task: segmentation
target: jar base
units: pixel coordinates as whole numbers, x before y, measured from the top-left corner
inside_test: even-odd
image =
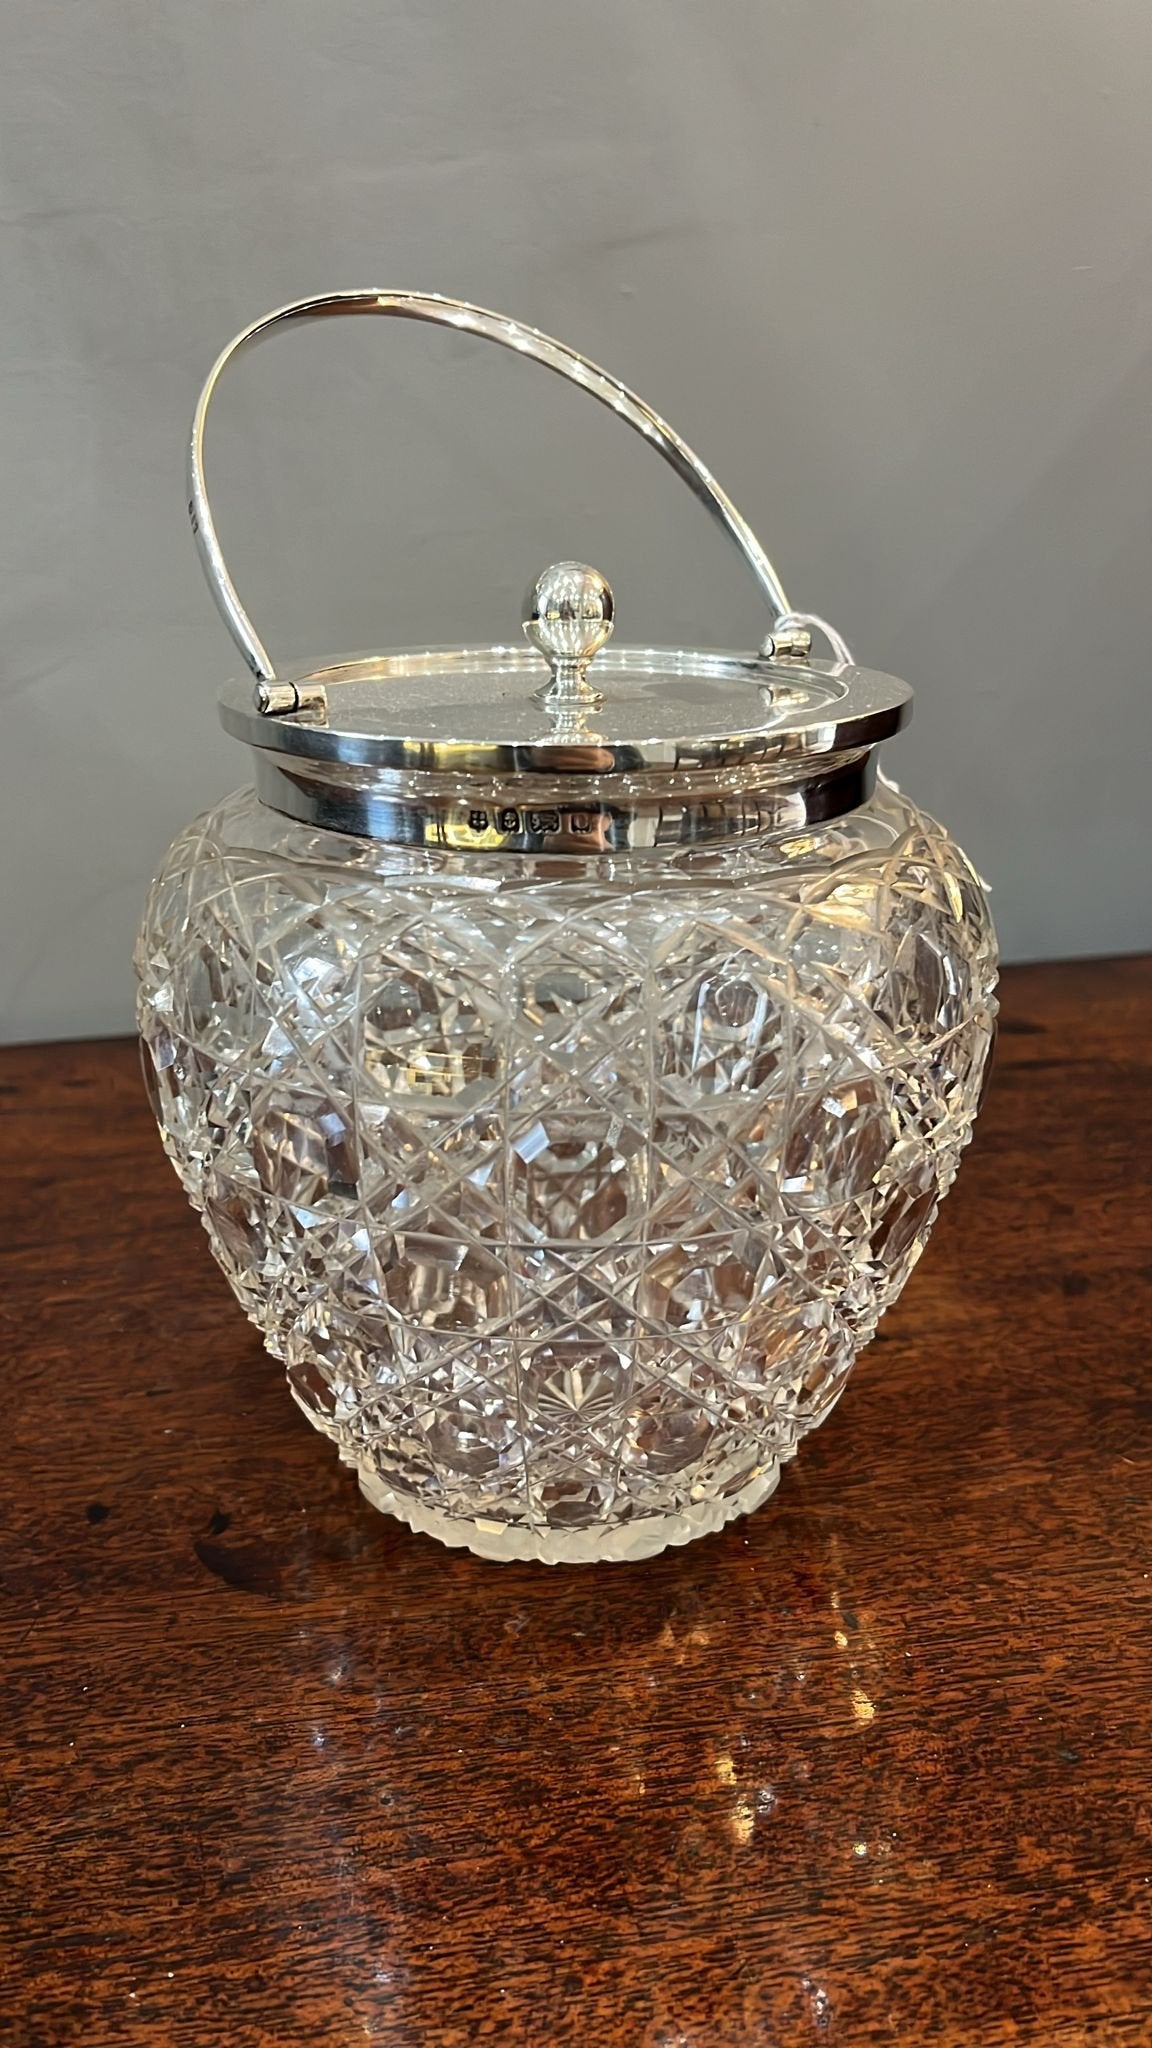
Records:
[[[355,1467],[364,1498],[375,1508],[450,1547],[466,1547],[477,1556],[497,1562],[531,1561],[550,1565],[636,1562],[716,1531],[762,1504],[776,1489],[782,1472],[779,1460],[765,1466],[735,1494],[690,1505],[679,1513],[644,1516],[622,1524],[603,1524],[575,1530],[544,1528],[537,1531],[484,1519],[467,1520],[447,1515],[390,1490],[375,1474]]]

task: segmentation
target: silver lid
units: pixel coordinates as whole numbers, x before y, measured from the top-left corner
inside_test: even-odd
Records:
[[[481,309],[412,293],[348,293],[298,303],[253,324],[222,353],[205,386],[194,421],[189,466],[190,514],[215,600],[257,681],[229,686],[220,699],[223,725],[256,751],[258,790],[271,805],[307,822],[407,843],[581,853],[703,840],[814,822],[855,807],[870,789],[871,748],[903,725],[913,694],[904,682],[856,666],[843,640],[824,620],[791,611],[773,567],[743,519],[690,450],[639,398],[562,344]],[[316,667],[275,671],[234,590],[217,539],[204,485],[202,429],[215,384],[232,355],[279,324],[346,312],[388,313],[451,324],[527,354],[583,386],[649,438],[738,544],[768,600],[774,618],[760,650],[745,654],[611,646],[616,604],[605,577],[582,563],[556,563],[532,586],[522,622],[526,644],[477,649],[424,649],[344,658]],[[832,660],[811,657],[814,629],[830,643]]]
[[[596,690],[587,702],[548,697],[549,668],[529,651],[508,647],[420,650],[353,658],[318,669],[282,671],[281,681],[302,695],[304,709],[270,716],[257,710],[250,685],[235,681],[220,694],[221,719],[228,732],[258,749],[358,767],[456,774],[636,775],[771,764],[795,776],[827,764],[828,756],[871,747],[900,728],[912,693],[906,684],[869,670],[827,663],[786,663],[728,653],[624,647],[595,665]]]

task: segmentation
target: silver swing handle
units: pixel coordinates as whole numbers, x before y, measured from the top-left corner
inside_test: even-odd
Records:
[[[348,314],[392,315],[454,328],[530,357],[584,389],[615,412],[657,449],[738,547],[758,581],[774,623],[760,650],[765,655],[802,652],[809,627],[823,631],[838,663],[851,664],[851,654],[838,633],[815,615],[792,612],[774,566],[740,512],[686,443],[635,393],[572,349],[542,333],[499,314],[448,297],[404,291],[355,290],[317,296],[290,303],[251,323],[224,348],[207,377],[194,412],[188,456],[188,510],[203,569],[220,613],[257,681],[275,680],[275,669],[236,591],[221,549],[207,494],[202,442],[208,409],[221,375],[232,359],[276,329],[292,324]]]

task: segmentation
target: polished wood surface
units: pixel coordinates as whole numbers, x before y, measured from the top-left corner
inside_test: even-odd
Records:
[[[168,2048],[472,2048],[755,2048],[1152,2043],[1152,1084],[1152,962],[1111,961],[1009,971],[997,1068],[978,1135],[925,1258],[827,1425],[805,1445],[772,1504],[724,1533],[641,1565],[574,1569],[494,1565],[443,1550],[376,1515],[296,1408],[229,1296],[161,1152],[127,1043],[54,1045],[0,1054],[3,1167],[4,1499],[0,2038],[20,2048],[156,2043]]]

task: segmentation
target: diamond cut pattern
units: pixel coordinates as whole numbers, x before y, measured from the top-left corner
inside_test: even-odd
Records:
[[[574,866],[563,881],[518,857],[435,858],[310,831],[238,795],[178,839],[152,892],[136,954],[146,1080],[165,1144],[240,1302],[286,1367],[296,1400],[397,1510],[457,1541],[503,1530],[514,1554],[592,1557],[679,1540],[740,1510],[836,1401],[853,1358],[914,1267],[971,1131],[995,1026],[995,944],[980,884],[947,834],[885,786],[862,811],[806,838],[640,857],[609,882]]]

